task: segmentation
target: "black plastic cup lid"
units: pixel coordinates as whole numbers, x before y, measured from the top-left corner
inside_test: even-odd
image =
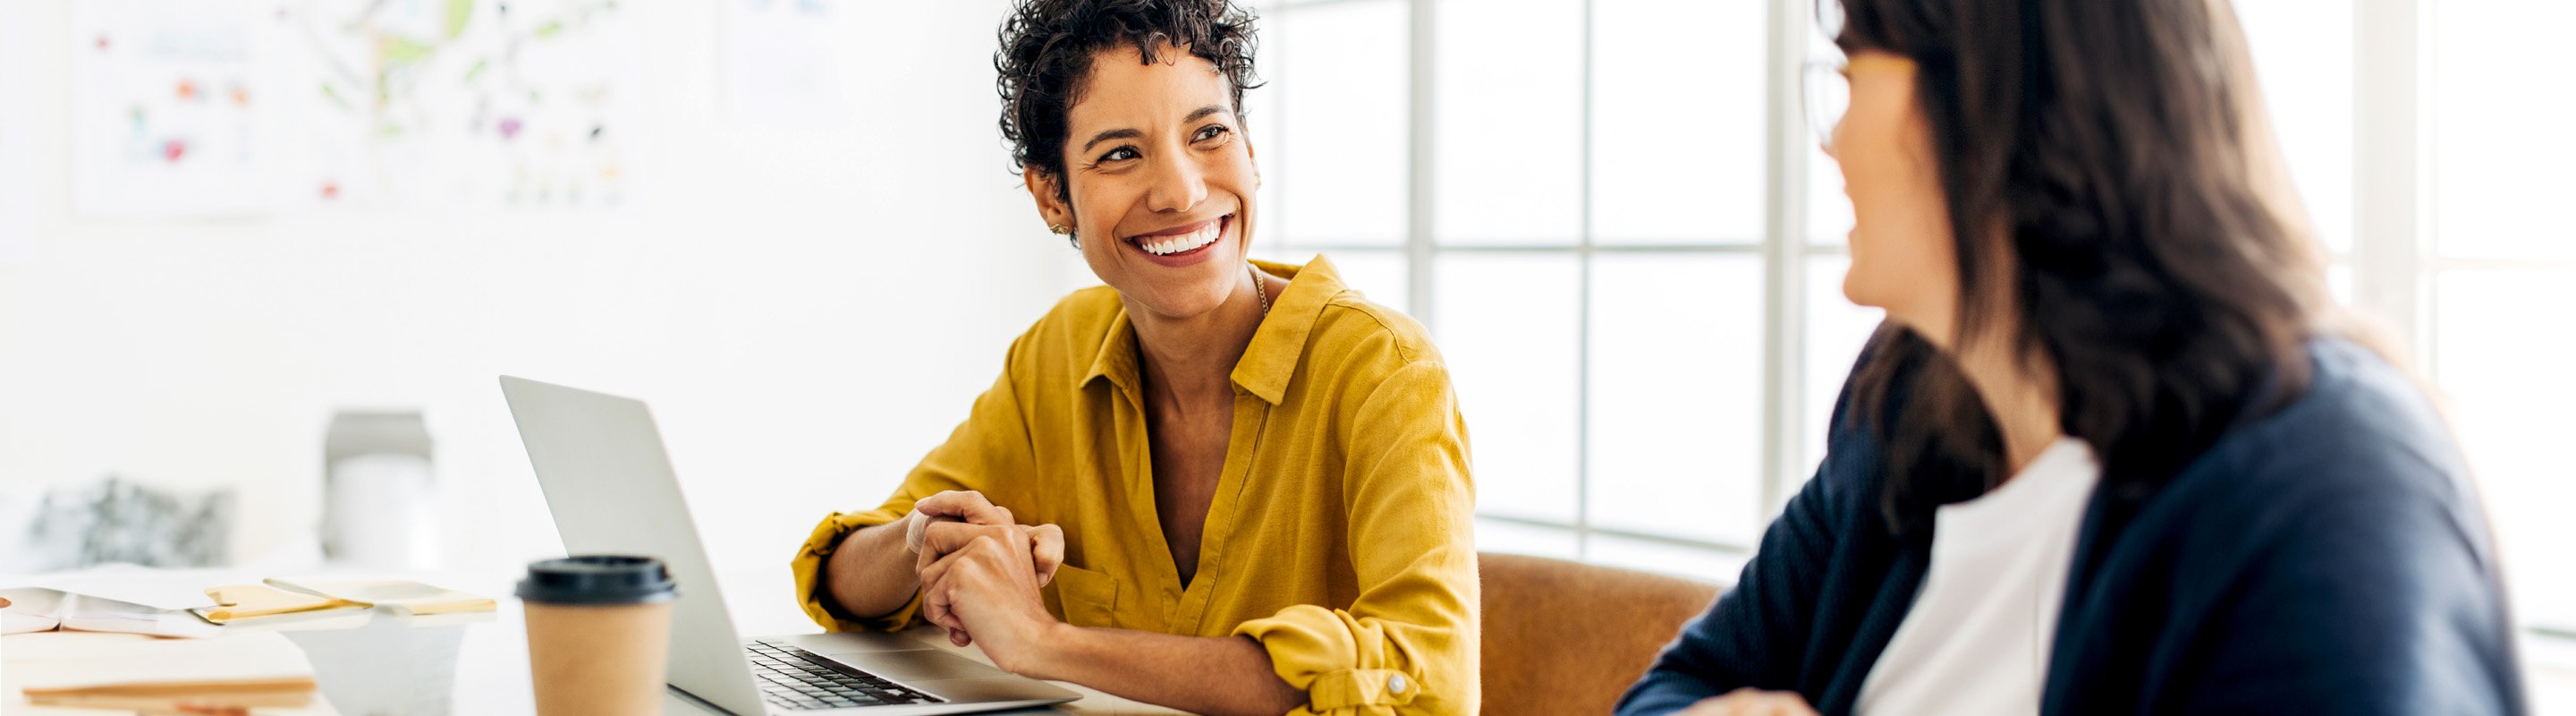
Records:
[[[630,604],[668,601],[676,596],[676,586],[663,563],[651,557],[611,555],[586,555],[532,562],[526,577],[519,584],[515,595],[526,601],[551,604]]]

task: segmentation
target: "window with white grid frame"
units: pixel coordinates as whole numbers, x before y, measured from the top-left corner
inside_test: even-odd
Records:
[[[2576,4],[2538,0],[2423,0],[2431,72],[2419,97],[2431,111],[2422,135],[2430,144],[2426,201],[2431,235],[2419,241],[2412,266],[2397,266],[2416,278],[2420,322],[2412,333],[2427,372],[2448,397],[2449,416],[2476,474],[2497,531],[2501,553],[2522,619],[2558,636],[2576,638],[2576,564],[2563,551],[2576,543],[2576,523],[2565,516],[2576,503],[2576,460],[2560,449],[2576,425],[2568,416],[2576,400],[2576,321],[2566,314],[2576,303],[2576,225],[2563,210],[2576,191],[2576,136],[2563,130],[2564,117],[2576,116],[2576,93],[2546,89],[2560,62],[2564,28],[2576,25]]]
[[[1257,256],[1294,262],[1324,252],[1372,299],[1422,318],[1444,349],[1468,417],[1480,495],[1479,548],[1567,557],[1729,582],[1773,513],[1821,459],[1825,415],[1878,312],[1850,306],[1839,294],[1850,215],[1834,167],[1811,146],[1795,84],[1804,62],[1829,55],[1810,0],[1314,0],[1263,3],[1261,72],[1274,84],[1253,94],[1249,121],[1266,180]],[[2546,634],[2576,632],[2576,566],[2545,548],[2576,543],[2576,523],[2554,517],[2576,503],[2576,468],[2547,449],[2571,427],[2562,407],[2576,403],[2576,373],[2560,369],[2576,346],[2549,309],[2576,305],[2576,229],[2535,219],[2576,190],[2576,135],[2534,130],[2536,118],[2576,115],[2576,95],[2542,93],[2504,67],[2546,67],[2547,29],[2576,25],[2576,5],[2506,0],[2406,0],[2237,0],[2268,103],[2300,194],[2330,254],[2335,295],[2387,320],[2441,392],[2493,513],[2522,615]],[[2360,116],[2377,101],[2432,107],[2421,122],[2371,124]],[[2388,191],[2430,219],[2390,228]]]
[[[1367,295],[1423,319],[1443,348],[1470,422],[1479,490],[1481,547],[1580,558],[1715,579],[1728,578],[1812,457],[1774,406],[1806,403],[1791,362],[1806,348],[1804,325],[1774,326],[1784,306],[1808,303],[1807,276],[1838,271],[1839,249],[1776,241],[1770,206],[1799,198],[1771,195],[1774,112],[1772,7],[1767,3],[1651,0],[1325,0],[1263,4],[1261,72],[1273,84],[1251,103],[1251,130],[1266,180],[1256,256],[1297,262],[1323,252]],[[1874,319],[1835,300],[1831,365],[1835,381]],[[1673,92],[1674,76],[1692,77],[1693,91]]]

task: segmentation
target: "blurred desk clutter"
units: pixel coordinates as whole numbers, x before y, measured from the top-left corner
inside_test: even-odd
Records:
[[[239,577],[219,577],[207,572],[165,572],[136,568],[109,568],[5,582],[27,586],[0,587],[0,596],[10,603],[0,607],[0,635],[54,630],[108,632],[196,638],[218,636],[228,631],[309,622],[319,617],[359,613],[376,606],[405,616],[494,611],[495,600],[407,579],[310,577],[270,578],[259,584],[223,584]],[[194,580],[216,580],[218,585],[193,589],[180,585],[202,583]]]
[[[518,654],[516,632],[486,627],[503,618],[503,601],[437,586],[432,582],[487,586],[473,574],[419,579],[336,575],[256,580],[234,570],[156,570],[122,566],[22,578],[0,577],[9,636],[0,637],[0,714],[63,714],[133,713],[380,714],[512,713],[525,710],[524,654]],[[484,701],[459,700],[459,673],[505,686],[471,690]],[[462,663],[470,642],[486,643],[480,650],[503,657]]]
[[[258,714],[503,714],[524,711],[525,683],[512,688],[511,675],[524,679],[523,667],[502,658],[475,665],[459,658],[469,650],[469,630],[495,622],[492,614],[456,614],[419,617],[359,612],[352,618],[301,621],[257,631],[228,631],[214,638],[168,639],[132,634],[53,632],[6,636],[0,667],[0,712],[15,714],[95,714],[101,708],[131,713],[227,713],[229,709],[251,709]],[[460,691],[460,673],[473,675],[467,682],[498,685]],[[496,637],[515,641],[515,633]]]
[[[438,534],[432,506],[437,504],[435,474],[431,463],[433,442],[420,411],[339,411],[327,425],[324,442],[323,517],[320,534],[322,553],[333,569],[405,571],[431,569],[438,561]]]
[[[523,602],[503,597],[482,611],[424,615],[392,608],[323,610],[240,619],[203,638],[162,638],[133,634],[57,631],[0,636],[0,714],[14,716],[104,716],[108,714],[244,713],[262,716],[441,716],[506,716],[536,713]],[[120,570],[121,596],[150,600],[201,591],[204,585],[256,582],[207,570]],[[1016,713],[1162,714],[1174,712],[1067,684],[1086,698],[1058,709],[1033,709]],[[480,594],[502,595],[517,575],[465,572],[418,574],[420,582],[456,585]],[[991,661],[974,647],[955,647],[938,628],[925,626],[902,634],[923,646],[989,665]],[[687,697],[666,692],[660,713],[694,716],[719,714]],[[0,577],[0,584],[86,585],[107,581],[60,576],[32,579]],[[309,704],[283,705],[299,680],[312,684]],[[138,693],[161,699],[150,703],[131,701]]]
[[[32,502],[32,512],[10,514],[10,520],[25,518],[24,527],[0,538],[11,549],[0,557],[0,571],[47,572],[107,564],[128,564],[167,568],[199,568],[226,562],[238,499],[232,490],[195,491],[148,484],[113,474],[95,480],[56,485],[24,498]]]

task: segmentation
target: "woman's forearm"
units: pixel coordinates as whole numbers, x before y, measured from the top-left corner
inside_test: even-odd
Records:
[[[1194,637],[1118,629],[1078,627],[1059,623],[1046,638],[1042,656],[1016,670],[1027,676],[1076,683],[1129,699],[1198,713],[1276,716],[1307,704],[1307,695],[1279,678],[1260,643],[1246,637]]]
[[[845,536],[826,563],[822,580],[832,601],[851,616],[863,619],[880,618],[901,609],[919,589],[919,576],[916,570],[916,557],[907,544],[906,535],[907,515],[905,519],[881,526],[861,528]]]

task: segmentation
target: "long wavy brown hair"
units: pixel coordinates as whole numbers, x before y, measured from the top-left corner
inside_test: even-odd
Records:
[[[1843,51],[1877,50],[1912,58],[1953,227],[1961,290],[1960,335],[1990,337],[2014,355],[2043,355],[2056,366],[2062,431],[2093,445],[2103,465],[2103,487],[2133,500],[2150,494],[2241,420],[2267,413],[2303,390],[2309,365],[2305,342],[2328,317],[2321,254],[2291,190],[2256,84],[2241,27],[2226,0],[1842,0],[1822,8]],[[1950,358],[1924,338],[1892,324],[1881,327],[1852,383],[1855,412],[1882,444],[1883,512],[1891,532],[1928,537],[1933,507],[1979,496],[2006,477],[2007,464],[1992,417]]]

